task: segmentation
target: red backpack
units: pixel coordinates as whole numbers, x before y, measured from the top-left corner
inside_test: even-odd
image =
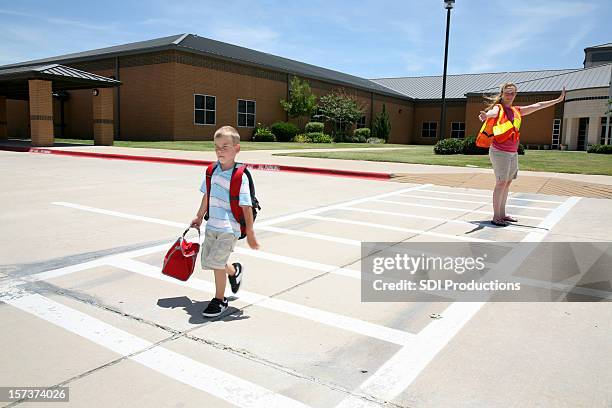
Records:
[[[239,197],[243,174],[246,174],[249,184],[253,215],[253,220],[256,220],[257,212],[261,209],[259,202],[255,196],[255,189],[252,177],[245,164],[236,163],[233,168],[230,185],[229,198],[230,206],[232,214],[240,226],[241,234],[240,239],[246,238],[246,223],[242,209],[239,204]],[[206,170],[206,189],[208,196],[206,213],[204,217],[205,221],[209,219],[209,207],[212,176],[219,162],[216,162],[209,165]]]

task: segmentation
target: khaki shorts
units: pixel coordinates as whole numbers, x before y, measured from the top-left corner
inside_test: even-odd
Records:
[[[516,179],[518,174],[518,153],[516,152],[511,153],[499,150],[491,146],[489,149],[489,156],[494,172],[497,181]]]
[[[203,269],[225,269],[226,265],[238,239],[233,233],[221,232],[206,230],[204,242],[202,246],[201,257],[201,264]]]

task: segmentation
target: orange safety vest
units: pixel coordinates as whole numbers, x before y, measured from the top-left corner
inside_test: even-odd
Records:
[[[513,121],[509,121],[501,104],[498,104],[499,108],[499,113],[497,117],[489,118],[483,123],[476,140],[476,146],[488,148],[492,144],[493,138],[498,143],[502,143],[511,138],[516,143],[520,138],[521,115],[519,109],[513,106],[511,108],[514,114],[514,118]]]

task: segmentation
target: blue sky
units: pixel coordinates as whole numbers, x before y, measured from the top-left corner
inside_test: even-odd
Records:
[[[94,3],[83,1],[16,1],[0,0],[0,65],[182,33],[191,33],[368,78],[432,75],[442,74],[446,12],[442,0],[350,1],[319,0],[301,1],[207,1],[110,1]],[[585,47],[612,42],[612,0],[579,1],[523,0],[457,0],[452,12],[448,73],[468,73],[573,68],[582,67]]]

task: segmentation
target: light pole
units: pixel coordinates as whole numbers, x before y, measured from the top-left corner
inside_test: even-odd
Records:
[[[440,135],[443,140],[445,137],[446,105],[445,98],[446,85],[447,67],[449,33],[450,24],[451,10],[454,6],[455,0],[444,0],[446,11],[447,9],[446,30],[444,62],[443,78],[442,93],[441,117],[440,122]]]

